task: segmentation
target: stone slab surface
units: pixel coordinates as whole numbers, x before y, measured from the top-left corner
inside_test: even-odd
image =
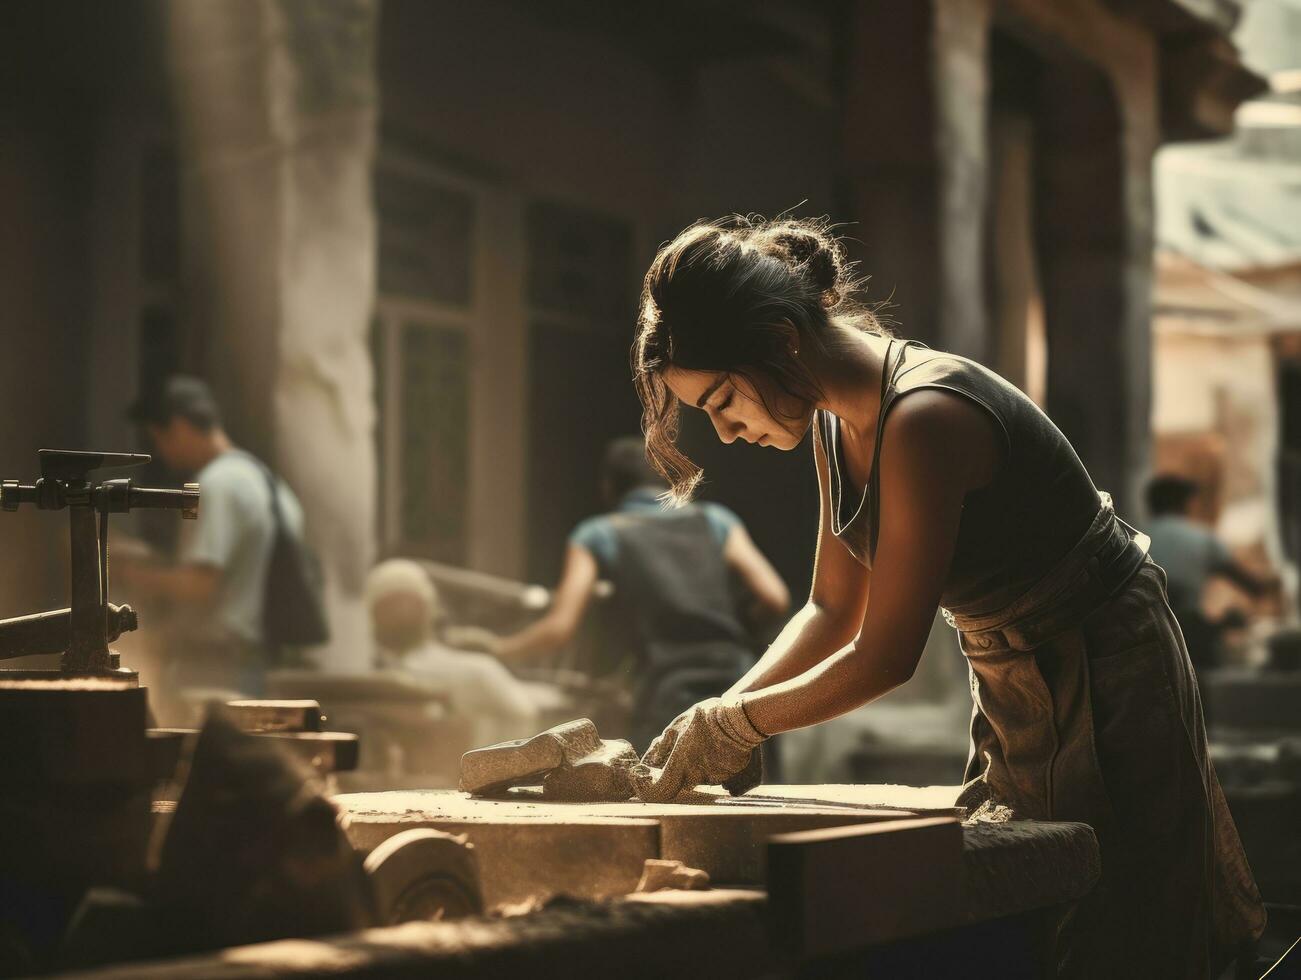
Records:
[[[334,800],[349,817],[349,835],[356,847],[366,849],[393,834],[417,825],[467,834],[478,845],[477,834],[500,833],[486,828],[509,827],[514,846],[552,867],[548,849],[559,839],[580,841],[608,821],[648,821],[658,827],[657,852],[641,856],[680,861],[709,874],[712,881],[724,884],[760,884],[765,880],[766,838],[773,834],[890,820],[916,813],[851,803],[820,803],[760,796],[731,797],[722,792],[692,794],[688,803],[558,803],[524,795],[508,800],[486,800],[451,791],[340,794]],[[487,841],[479,849],[485,892],[516,891],[516,885],[493,881],[498,871],[489,865]],[[620,835],[640,837],[638,831],[607,829],[602,840],[622,840]],[[587,859],[565,875],[568,883],[592,863]],[[638,859],[628,891],[635,887],[643,863]],[[536,867],[528,877],[535,882],[542,880]]]
[[[367,852],[397,833],[414,828],[427,828],[465,836],[475,848],[484,903],[488,909],[548,899],[560,895],[584,899],[599,899],[627,894],[636,888],[645,860],[660,857],[660,826],[655,820],[628,818],[555,820],[547,821],[508,815],[490,821],[450,810],[407,810],[395,815],[342,806],[347,818],[346,832],[353,847]],[[361,797],[405,794],[348,794]]]
[[[832,786],[763,786],[738,799],[719,791],[693,793],[690,803],[648,804],[639,802],[592,804],[553,803],[534,796],[502,801],[475,800],[450,790],[348,794],[334,798],[350,819],[349,836],[355,846],[364,850],[409,827],[424,826],[477,836],[486,843],[479,850],[487,892],[518,898],[524,881],[548,894],[614,894],[622,887],[634,888],[646,857],[675,860],[707,872],[716,884],[759,884],[766,880],[766,838],[773,834],[893,820],[913,816],[949,816],[962,812],[942,805],[953,798],[956,787]],[[1091,829],[1083,824],[1015,821],[1002,825],[983,824],[964,828],[968,921],[978,921],[1076,899],[1090,889],[1098,876],[1098,846]],[[543,861],[532,866],[521,860],[529,875],[512,884],[501,883],[501,875],[520,873],[488,858],[491,839]],[[546,856],[558,846],[583,855],[576,868]],[[658,828],[653,843],[645,823]],[[601,883],[583,884],[587,874]]]
[[[943,785],[915,786],[898,784],[764,784],[746,794],[747,798],[777,798],[793,800],[815,800],[822,804],[836,804],[903,810],[930,815],[960,815],[965,811],[953,805],[961,789],[961,785]]]

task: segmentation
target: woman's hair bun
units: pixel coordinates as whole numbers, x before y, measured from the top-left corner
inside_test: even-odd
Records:
[[[844,290],[845,265],[843,252],[838,240],[814,222],[794,221],[775,224],[764,230],[772,251],[787,262],[792,268],[803,272],[823,296],[823,305],[828,308],[838,303]]]

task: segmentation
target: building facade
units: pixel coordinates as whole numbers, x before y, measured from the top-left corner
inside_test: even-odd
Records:
[[[901,333],[987,362],[1037,395],[1078,448],[1097,480],[1129,507],[1150,460],[1151,157],[1162,143],[1227,133],[1235,105],[1260,86],[1225,39],[1239,11],[1231,1],[972,0],[626,4],[364,0],[140,0],[113,6],[60,3],[26,6],[10,33],[0,197],[11,236],[0,263],[10,319],[0,388],[31,408],[0,425],[0,464],[26,474],[38,445],[82,443],[110,449],[134,444],[120,407],[159,374],[180,368],[210,377],[227,407],[234,438],[273,460],[299,491],[330,577],[339,640],[328,661],[355,665],[362,646],[360,578],[375,555],[409,552],[513,577],[549,581],[572,523],[599,507],[595,470],[603,442],[638,426],[627,361],[640,276],[658,245],[692,219],[736,212],[827,214],[844,223],[869,291]],[[705,491],[738,509],[797,593],[807,584],[816,524],[816,486],[809,456],[718,446],[699,419],[683,435],[708,477]],[[45,530],[0,530],[35,573],[2,572],[3,612],[26,611],[58,591],[59,559]]]

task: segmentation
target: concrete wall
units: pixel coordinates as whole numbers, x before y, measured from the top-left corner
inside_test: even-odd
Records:
[[[1050,344],[1048,404],[1102,484],[1126,500],[1146,466],[1148,357],[1145,328],[1150,244],[1148,164],[1156,140],[1153,43],[1145,29],[1094,0],[1049,5],[1011,0],[948,0],[908,5],[861,0],[829,13],[781,3],[769,7],[801,41],[799,54],[675,60],[622,37],[506,1],[386,0],[380,17],[377,55],[384,130],[429,163],[483,188],[493,214],[484,283],[495,300],[471,360],[480,377],[471,396],[479,443],[472,453],[471,565],[514,575],[543,566],[570,524],[598,507],[595,489],[562,500],[529,561],[531,477],[547,456],[527,435],[528,334],[521,216],[530,200],[560,200],[622,219],[633,228],[634,246],[626,286],[630,298],[656,245],[693,218],[737,211],[827,213],[849,221],[873,300],[892,299],[902,333],[985,359],[995,356],[987,291],[987,196],[994,165],[985,139],[990,34],[1012,36],[1049,67],[1043,111],[1063,124],[1039,134],[1038,245]],[[315,463],[367,480],[368,380],[358,354],[359,308],[348,313],[339,374],[303,354],[313,331],[297,332],[320,305],[306,293],[333,288],[338,267],[365,294],[365,217],[311,224],[310,188],[342,188],[354,205],[364,193],[359,169],[314,173],[312,151],[289,157],[301,183],[296,206],[277,189],[284,163],[262,165],[260,154],[282,152],[252,132],[230,136],[238,152],[187,164],[187,256],[192,366],[216,378],[239,436],[256,450],[280,454],[309,419],[346,433],[344,455],[304,448],[284,460],[305,485],[323,483]],[[718,444],[701,419],[690,419],[684,442],[708,473],[705,495],[724,499],[742,514],[798,594],[807,582],[816,515],[815,486],[807,447],[786,456]],[[230,72],[226,114],[212,125],[269,126],[265,71]],[[343,515],[327,500],[312,506],[330,525],[348,529],[337,546],[343,565],[364,565],[368,546],[354,547],[370,506],[357,497]],[[331,237],[331,227],[358,235],[354,257],[312,268],[311,252],[277,236]],[[269,12],[292,27],[295,3],[245,0],[223,5],[234,22],[260,23]],[[188,99],[205,58],[222,48],[220,31],[178,77]],[[629,400],[613,391],[591,413],[636,422]],[[627,370],[615,355],[631,337],[632,318],[610,326],[610,371]],[[6,180],[51,183],[55,176],[11,163]],[[113,392],[97,394],[95,432],[122,434],[104,421]],[[348,409],[337,417],[322,391],[346,389]],[[8,262],[4,273],[30,293],[39,285]],[[36,360],[52,358],[60,345],[31,339]],[[308,292],[282,291],[274,281],[289,273]],[[232,279],[213,272],[217,252],[229,257]],[[101,348],[116,329],[107,321],[95,334]],[[235,281],[271,283],[266,290],[231,288]],[[77,293],[65,289],[47,302],[68,305]],[[285,343],[297,359],[286,379]],[[62,210],[73,197],[50,192]],[[302,410],[301,426],[284,421]]]
[[[0,405],[0,477],[30,482],[38,476],[37,450],[43,448],[79,448],[84,432],[85,324],[88,308],[86,268],[89,260],[83,236],[89,177],[79,165],[84,150],[73,137],[32,128],[6,126],[0,133],[0,226],[6,230],[0,245]],[[67,513],[41,513],[25,507],[20,512],[0,514],[0,618],[68,604]]]
[[[141,26],[142,4],[128,1],[115,10],[56,2],[20,5],[6,12],[6,27],[0,35],[0,229],[0,419],[0,478],[30,481],[38,476],[36,451],[41,448],[86,448],[92,372],[89,323],[94,311],[93,209],[95,194],[96,123],[109,104],[135,90],[147,64],[135,42]],[[41,514],[26,508],[15,514],[0,514],[0,616],[9,616],[67,604],[66,514]],[[105,384],[112,381],[111,366],[103,364]],[[117,65],[115,73],[104,72],[107,64]]]
[[[518,215],[529,200],[557,199],[628,221],[635,238],[626,287],[631,301],[657,244],[697,217],[799,208],[799,214],[837,213],[833,179],[838,113],[829,84],[829,57],[822,65],[791,64],[772,58],[721,60],[677,70],[630,52],[623,40],[597,33],[557,27],[512,3],[488,2],[474,5],[388,0],[381,19],[380,76],[385,130],[420,146],[430,161],[480,181],[508,215]],[[786,456],[721,446],[699,420],[690,420],[683,439],[711,479],[703,496],[726,500],[747,522],[796,589],[807,585],[816,523],[816,489],[809,450]],[[533,457],[512,471],[509,453],[530,453],[526,413],[492,409],[491,462],[480,469],[477,491],[492,497],[493,538],[531,541],[533,554],[501,560],[508,545],[477,555],[478,566],[515,575],[525,571],[547,579],[558,569],[559,546],[572,523],[600,508],[594,477],[598,458],[580,464],[582,486],[546,517],[553,525],[540,535],[528,525],[529,500],[539,492],[529,482],[530,467],[545,466],[545,447],[532,443]],[[589,414],[624,419],[618,431],[635,431],[637,416],[630,383],[604,396]],[[632,337],[632,305],[625,321],[611,324],[608,370],[627,377],[626,351]],[[520,294],[526,272],[523,256],[508,254],[497,270],[494,289]],[[505,381],[524,383],[528,364],[518,362],[499,365],[493,398],[520,399]],[[805,27],[831,44],[827,23],[815,16]],[[465,37],[492,37],[492,44],[465,45]],[[511,356],[498,346],[486,355],[501,361]],[[527,337],[525,323],[513,326],[515,337]],[[505,315],[525,318],[523,306]]]

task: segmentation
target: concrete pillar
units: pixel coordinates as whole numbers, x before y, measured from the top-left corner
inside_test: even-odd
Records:
[[[928,3],[893,3],[888,0],[859,0],[851,7],[846,42],[846,98],[842,132],[845,206],[854,223],[848,231],[869,282],[868,299],[892,303],[886,311],[905,336],[984,361],[990,352],[984,291],[983,242],[987,184],[987,44],[991,6],[990,0],[932,0]]]
[[[1033,228],[1033,124],[1027,115],[994,107],[990,122],[991,157],[989,230],[990,314],[991,343],[996,353],[991,367],[1033,397],[1042,397],[1043,379],[1037,376],[1029,351],[1031,327],[1041,303]]]
[[[1113,492],[1121,512],[1136,515],[1150,450],[1151,359],[1150,298],[1152,214],[1149,158],[1155,146],[1155,110],[1145,119],[1142,108],[1154,106],[1154,79],[1109,77],[1092,66],[1063,62],[1046,66],[1040,86],[1041,103],[1036,123],[1036,233],[1048,342],[1047,411],[1072,442],[1099,487]]]
[[[366,335],[373,303],[376,230],[370,189],[377,121],[374,45],[378,15],[378,0],[222,0],[177,0],[168,7],[171,73],[176,93],[182,169],[183,271],[191,362],[200,365],[219,393],[233,438],[270,461],[295,489],[306,510],[309,536],[325,567],[333,640],[318,656],[327,669],[364,669],[369,661],[369,639],[359,593],[374,550],[375,492],[372,379]]]
[[[1035,238],[1048,338],[1047,410],[1073,442],[1098,483],[1132,513],[1149,459],[1150,342],[1149,301],[1152,230],[1150,164],[1158,139],[1156,50],[1149,27],[1117,15],[1097,0],[1067,0],[1050,6],[1029,0],[939,0],[910,4],[857,0],[850,8],[845,41],[844,199],[872,300],[892,300],[891,315],[904,335],[989,363],[996,351],[986,291],[990,151],[989,50],[991,28],[1013,35],[1043,60],[1033,124]]]

